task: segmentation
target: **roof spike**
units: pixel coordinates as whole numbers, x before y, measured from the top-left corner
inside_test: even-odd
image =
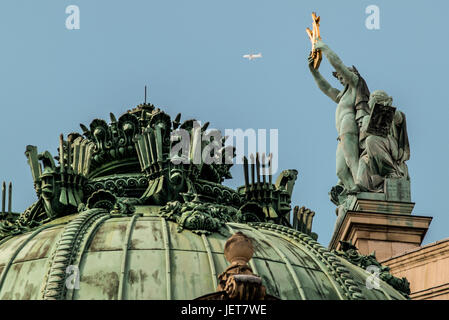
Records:
[[[266,165],[267,167],[266,161],[266,157],[265,153],[262,153],[262,172],[263,184],[265,187],[266,181]]]
[[[259,186],[261,181],[260,174],[260,165],[259,152],[257,152],[256,155],[256,170],[257,182]]]
[[[255,163],[254,154],[250,154],[251,170],[251,183],[254,187],[255,181]]]
[[[272,181],[272,162],[271,164],[272,158],[272,153],[270,153],[268,157],[268,171],[269,183],[271,187]]]
[[[175,116],[175,120],[171,123],[173,123],[173,129],[175,129],[175,130],[179,127],[181,118],[181,113],[178,113],[176,117]]]
[[[8,191],[8,213],[11,213],[12,211],[12,182],[9,182]]]
[[[85,125],[80,123],[80,126],[83,131],[83,135],[87,138],[89,139],[92,138],[91,132],[89,130]]]
[[[2,186],[2,214],[6,213],[5,212],[6,195],[6,183],[7,182],[3,181]]]
[[[249,190],[249,182],[248,161],[247,157],[244,156],[243,159],[244,178],[245,182],[245,192],[248,192]]]
[[[210,123],[208,122],[207,122],[202,126],[201,130],[202,132],[206,131]]]

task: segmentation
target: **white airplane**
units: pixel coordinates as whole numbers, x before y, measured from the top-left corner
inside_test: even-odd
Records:
[[[256,54],[247,54],[243,55],[243,58],[248,58],[246,59],[252,60],[257,58],[261,58],[262,56],[262,54],[260,53]]]

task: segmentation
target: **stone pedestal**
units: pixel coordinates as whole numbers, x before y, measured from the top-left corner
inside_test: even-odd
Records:
[[[350,196],[346,210],[340,210],[333,236],[329,245],[330,249],[340,249],[340,241],[350,241],[358,248],[360,253],[366,255],[370,254],[374,251],[378,260],[381,261],[402,253],[406,251],[420,246],[433,217],[411,215],[414,205],[410,200],[410,181],[403,179],[385,179],[385,189],[383,193],[369,193],[365,192]]]
[[[374,251],[378,260],[381,261],[402,253],[406,251],[420,246],[432,219],[432,217],[416,216],[401,214],[355,211],[348,211],[332,240],[330,244],[330,248],[340,250],[340,245],[339,241],[351,241],[359,250],[361,254],[368,255]]]
[[[359,193],[355,196],[351,196],[353,200],[347,209],[355,211],[374,212],[401,214],[411,214],[414,204],[411,200],[410,181],[404,178],[387,178],[385,180],[383,192],[376,193],[372,192],[365,192]]]

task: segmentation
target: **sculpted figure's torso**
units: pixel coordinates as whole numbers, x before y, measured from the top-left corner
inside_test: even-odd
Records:
[[[338,103],[336,110],[335,118],[336,122],[336,128],[339,136],[348,133],[352,133],[357,134],[358,130],[355,119],[355,110],[354,105],[356,97],[356,90],[351,86],[347,85],[347,87],[340,93],[341,97],[337,97]]]

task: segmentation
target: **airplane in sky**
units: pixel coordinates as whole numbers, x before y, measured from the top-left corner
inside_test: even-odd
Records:
[[[252,60],[258,58],[262,58],[262,54],[260,53],[256,54],[247,54],[243,55],[243,58],[247,58],[248,60]]]

